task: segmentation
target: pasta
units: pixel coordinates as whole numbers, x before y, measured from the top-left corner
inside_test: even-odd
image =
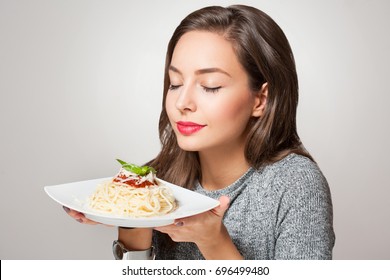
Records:
[[[100,183],[95,191],[89,199],[89,207],[99,212],[108,213],[125,217],[148,217],[166,214],[172,212],[176,207],[176,202],[171,189],[166,186],[157,184],[153,173],[142,176],[129,171],[122,168],[120,172],[111,180],[105,181]]]

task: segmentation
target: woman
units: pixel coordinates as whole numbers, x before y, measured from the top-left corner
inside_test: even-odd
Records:
[[[154,246],[156,259],[331,259],[335,239],[332,222],[332,204],[328,185],[319,168],[300,142],[296,127],[296,111],[298,100],[298,82],[293,55],[285,35],[276,23],[266,14],[252,7],[238,5],[227,7],[207,7],[194,12],[186,17],[176,29],[169,43],[166,58],[163,104],[159,125],[162,150],[156,158],[148,163],[156,169],[160,178],[220,200],[220,206],[210,211],[190,217],[176,220],[172,225],[150,229],[133,229],[119,228],[119,244],[128,250],[142,251]],[[71,209],[68,214],[82,222],[94,223]]]

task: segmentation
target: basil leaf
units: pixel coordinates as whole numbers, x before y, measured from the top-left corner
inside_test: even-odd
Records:
[[[116,160],[121,164],[124,169],[131,172],[141,176],[144,176],[150,173],[150,172],[155,173],[156,173],[156,170],[154,168],[147,166],[138,166],[134,164],[131,164],[119,159]]]
[[[128,164],[126,162],[119,159],[116,160],[123,166],[124,164]]]

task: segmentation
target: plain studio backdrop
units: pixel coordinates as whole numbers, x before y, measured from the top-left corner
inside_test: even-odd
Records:
[[[43,190],[43,186],[111,176],[118,172],[117,158],[141,164],[154,157],[159,152],[158,121],[161,105],[164,61],[167,43],[176,26],[191,11],[209,5],[228,5],[238,3],[234,1],[160,1],[0,0],[0,259],[112,259],[111,245],[117,234],[114,227],[81,225],[66,215],[61,206],[49,198]],[[300,83],[300,101],[298,109],[298,131],[306,147],[313,155],[329,182],[333,198],[336,239],[334,259],[390,259],[390,188],[389,151],[390,135],[389,84],[390,76],[389,1],[338,0],[318,1],[257,0],[239,2],[257,7],[270,15],[284,30],[294,51]]]

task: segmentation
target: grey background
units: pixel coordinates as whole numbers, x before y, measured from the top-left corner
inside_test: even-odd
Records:
[[[104,1],[60,0],[54,1],[0,0],[0,259],[112,259],[111,242],[116,236],[115,228],[103,226],[84,226],[70,219],[58,204],[51,200],[43,191],[43,186],[109,176],[118,171],[117,157],[142,164],[156,155],[160,148],[157,129],[161,100],[165,49],[172,32],[182,18],[195,9],[213,4],[226,6],[236,1]],[[390,259],[389,190],[390,172],[388,163],[389,153],[389,88],[390,42],[389,35],[390,20],[386,13],[390,10],[390,1],[337,0],[317,1],[274,1],[239,1],[262,9],[277,21],[289,39],[295,55],[300,81],[300,99],[298,118],[298,129],[303,142],[316,159],[330,183],[334,205],[334,222],[337,238],[334,253],[334,259]]]

